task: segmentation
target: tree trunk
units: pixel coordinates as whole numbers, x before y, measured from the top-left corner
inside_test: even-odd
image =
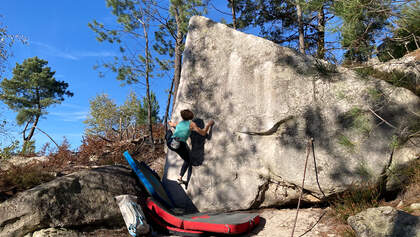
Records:
[[[299,40],[299,51],[303,54],[305,54],[304,35],[304,31],[303,24],[302,14],[303,15],[301,6],[299,0],[296,0],[297,16],[298,20],[298,24]]]
[[[35,119],[35,120],[30,131],[28,136],[26,138],[24,135],[24,142],[30,141],[32,137],[34,134],[34,132],[36,128],[40,116],[36,116]],[[29,122],[28,123],[29,125]]]
[[[236,29],[236,16],[235,12],[236,14],[235,9],[235,0],[230,0],[232,6],[231,8],[232,12],[233,28]]]
[[[152,119],[152,115],[151,111],[152,109],[150,91],[149,79],[150,69],[150,63],[151,65],[150,59],[149,42],[147,29],[146,25],[142,20],[141,22],[143,27],[145,40],[145,47],[146,73],[145,77],[146,83],[146,93],[148,104],[147,109],[148,113],[148,117],[149,135],[150,136],[149,140],[151,144],[153,149],[154,149],[153,130]]]
[[[317,58],[322,59],[326,58],[325,57],[325,19],[324,6],[321,6],[318,13],[318,28],[317,51]]]
[[[25,136],[27,128],[31,122],[32,120],[32,119],[28,121],[26,125],[24,130],[23,131],[23,137],[24,143],[23,141],[22,151],[20,152],[24,153],[26,149],[26,144],[30,141],[34,134],[34,132],[36,128],[40,116],[36,116],[35,119],[34,123],[33,123],[29,133],[27,137],[26,134]]]
[[[173,100],[171,116],[172,116],[174,109],[179,86],[181,73],[182,57],[182,50],[181,50],[183,39],[183,34],[181,30],[181,22],[179,17],[178,8],[176,8],[175,11],[175,19],[177,27],[177,32],[175,46],[175,52],[174,73],[174,89]]]
[[[123,138],[122,135],[123,135],[122,132],[122,117],[120,114],[119,123],[119,130],[120,140],[121,142]]]
[[[171,86],[170,89],[167,102],[166,109],[164,117],[165,131],[167,130],[167,124],[168,120],[169,110],[171,99],[174,83],[175,78],[172,78]]]
[[[26,131],[29,125],[32,121],[32,117],[26,124],[24,129],[22,133],[23,139],[24,143],[25,142],[27,138],[26,137]]]

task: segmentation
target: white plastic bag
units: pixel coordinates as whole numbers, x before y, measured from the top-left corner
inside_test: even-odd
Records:
[[[150,227],[147,223],[145,216],[141,208],[137,203],[137,197],[130,195],[120,195],[115,197],[115,199],[119,207],[127,227],[128,231],[130,235],[135,237],[149,233]]]

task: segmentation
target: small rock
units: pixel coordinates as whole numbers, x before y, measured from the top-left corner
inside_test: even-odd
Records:
[[[403,207],[404,203],[401,199],[400,201],[396,207],[399,208]]]
[[[47,228],[49,229],[45,229],[38,231],[34,232],[31,237],[55,237],[59,236],[64,237],[79,237],[80,235],[79,233],[71,230],[69,230],[62,228],[57,229],[55,228]]]
[[[415,210],[420,210],[420,203],[414,203],[410,205],[410,209]]]
[[[405,237],[420,236],[420,217],[414,216],[402,211],[400,211],[392,207],[386,206],[385,207],[371,208],[368,209],[348,218],[347,222],[355,230],[356,236],[363,237],[378,236],[399,237]]]

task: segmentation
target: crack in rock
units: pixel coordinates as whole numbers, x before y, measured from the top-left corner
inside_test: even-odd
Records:
[[[241,133],[251,135],[266,136],[271,135],[277,132],[277,131],[281,124],[282,124],[294,118],[294,116],[289,116],[281,120],[274,124],[274,126],[268,130],[263,132],[252,132],[240,131],[237,133]]]

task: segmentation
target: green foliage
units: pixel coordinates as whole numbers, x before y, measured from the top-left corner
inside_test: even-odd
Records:
[[[107,42],[111,44],[116,44],[120,51],[120,56],[115,56],[113,61],[109,62],[105,62],[102,66],[117,74],[117,80],[121,81],[124,86],[125,83],[130,84],[140,82],[142,78],[146,76],[147,71],[152,71],[155,64],[147,63],[145,56],[151,63],[152,55],[144,53],[148,50],[137,45],[144,45],[145,34],[142,23],[145,23],[146,32],[148,30],[150,18],[158,12],[151,8],[156,2],[152,0],[148,1],[144,0],[105,0],[107,7],[111,8],[112,13],[116,16],[119,27],[109,29],[104,24],[100,23],[95,20],[87,25],[97,34],[96,39],[100,42]]]
[[[0,149],[0,159],[8,159],[12,157],[13,155],[17,153],[17,149],[19,148],[19,141],[15,140],[16,141],[12,141],[12,143]]]
[[[340,18],[342,22],[336,26],[341,36],[341,45],[347,50],[344,56],[349,62],[360,62],[367,61],[373,53],[377,37],[381,32],[382,29],[388,24],[389,12],[391,12],[391,0],[338,0],[334,2],[332,7],[334,14]]]
[[[296,3],[295,1],[273,0],[251,1],[253,0],[235,0],[235,6],[237,14],[237,29],[243,29],[252,26],[259,28],[259,34],[263,37],[274,42],[282,45],[296,48],[298,43],[297,24]],[[311,48],[315,47],[317,38],[314,24],[311,24],[311,19],[314,19],[311,12],[316,8],[314,3],[312,6],[312,1],[305,4],[302,0],[300,3],[306,10],[303,21],[306,26],[305,39],[306,48]],[[324,3],[328,1],[315,1],[319,4],[320,2]],[[228,7],[231,8],[231,3],[228,3]]]
[[[30,141],[25,141],[22,146],[21,156],[22,155],[27,156],[31,156],[35,155],[35,149],[36,149],[35,145],[35,141],[33,140],[28,140]]]
[[[383,201],[384,195],[384,188],[380,185],[385,185],[382,183],[377,184],[369,181],[350,185],[347,190],[334,196],[328,201],[331,207],[330,210],[330,214],[337,220],[343,224],[347,224],[348,217],[353,216],[358,213],[367,209],[380,206]],[[416,159],[403,165],[398,165],[390,168],[388,175],[388,179],[398,179],[396,190],[400,190],[402,191],[399,196],[404,202],[406,206],[414,202],[418,202],[418,198],[420,193],[420,159]],[[349,236],[354,236],[354,234],[351,230],[346,233]]]
[[[121,123],[121,129],[124,130],[130,126],[147,124],[147,97],[142,98],[143,103],[139,100],[134,92],[131,92],[127,97],[123,105],[118,106],[109,98],[107,94],[100,94],[90,101],[90,110],[88,118],[84,122],[87,127],[85,133],[92,135],[99,135],[105,137],[113,132],[120,131],[120,121]],[[159,122],[158,114],[159,112],[159,106],[155,94],[151,91],[152,111],[152,123],[156,123]]]
[[[364,79],[368,79],[370,76],[386,81],[391,84],[398,87],[403,87],[411,91],[420,97],[420,89],[417,85],[417,81],[418,79],[414,73],[407,73],[396,70],[394,70],[391,72],[386,72],[377,70],[370,66],[360,67],[354,69],[359,76]]]
[[[341,91],[338,91],[336,96],[338,100],[342,100],[346,99],[346,95],[345,92]]]
[[[119,125],[119,115],[117,106],[114,101],[109,98],[107,94],[101,94],[96,96],[93,100],[90,100],[90,110],[88,118],[84,122],[87,126],[86,130],[86,134],[94,134],[104,136],[112,130],[112,129],[117,130]]]
[[[375,88],[369,88],[367,92],[370,99],[375,102],[380,101],[383,97],[384,96],[382,92]]]
[[[183,35],[186,35],[188,28],[189,19],[193,16],[196,15],[203,15],[207,12],[206,5],[207,0],[170,0],[170,8],[169,10],[172,17],[175,17],[176,14],[175,11],[179,17],[180,23],[177,27],[179,27]]]
[[[356,168],[355,173],[357,175],[364,181],[367,182],[367,181],[371,181],[372,177],[373,177],[372,172],[369,168],[366,163],[366,161],[362,161]]]
[[[46,66],[48,62],[37,57],[27,59],[21,64],[17,63],[13,71],[13,77],[10,79],[4,79],[0,84],[1,93],[0,98],[10,109],[17,112],[16,120],[18,125],[32,122],[34,130],[40,117],[47,114],[46,108],[54,104],[60,103],[64,100],[64,96],[73,96],[73,93],[67,90],[68,84],[63,81],[57,81],[54,77],[55,72],[50,70],[52,69]],[[30,139],[32,135],[29,135],[27,139]]]
[[[399,147],[400,143],[399,145],[399,140],[398,136],[394,135],[393,135],[391,139],[391,141],[390,145],[389,145],[391,149],[395,149]]]
[[[352,123],[352,127],[357,129],[361,132],[366,135],[369,134],[372,128],[371,127],[370,122],[364,111],[363,112],[360,108],[354,107],[347,113],[347,117],[351,119]]]
[[[411,51],[418,49],[420,44],[420,2],[416,1],[406,1],[408,3],[401,6],[401,11],[395,22],[395,26],[392,30],[392,37],[386,38],[383,43],[378,48],[379,51],[378,56],[379,60],[383,61],[387,61],[394,58],[399,58],[403,56]]]
[[[118,110],[119,110],[120,115],[122,118],[122,126],[124,129],[130,126],[131,125],[135,125],[138,120],[138,115],[143,108],[142,107],[141,102],[137,97],[135,93],[136,92],[129,92],[131,93],[127,96],[126,100],[123,105],[119,106]]]
[[[347,191],[337,195],[331,202],[332,210],[331,208],[332,213],[339,221],[343,223],[347,223],[347,218],[369,208],[378,206],[380,202],[380,188],[376,185],[368,182],[362,185],[358,184],[354,184],[349,187]]]
[[[153,44],[153,49],[160,55],[167,55],[172,59],[164,59],[156,58],[156,60],[162,70],[168,71],[174,67],[175,48],[180,46],[181,53],[184,49],[184,44],[188,30],[189,19],[193,16],[198,15],[203,15],[207,12],[207,8],[206,8],[208,0],[170,0],[169,16],[165,21],[160,20],[159,29],[154,32],[155,40],[155,44]]]
[[[137,124],[142,125],[147,124],[147,119],[148,113],[147,109],[148,105],[148,101],[146,97],[143,97],[143,103],[140,110],[137,115]],[[152,91],[151,93],[151,104],[152,108],[151,112],[152,118],[152,123],[156,123],[160,122],[160,120],[158,116],[159,110],[160,109],[156,96]]]
[[[346,148],[348,151],[353,152],[355,148],[355,144],[346,136],[342,134],[343,135],[340,135],[338,139],[338,143]]]

